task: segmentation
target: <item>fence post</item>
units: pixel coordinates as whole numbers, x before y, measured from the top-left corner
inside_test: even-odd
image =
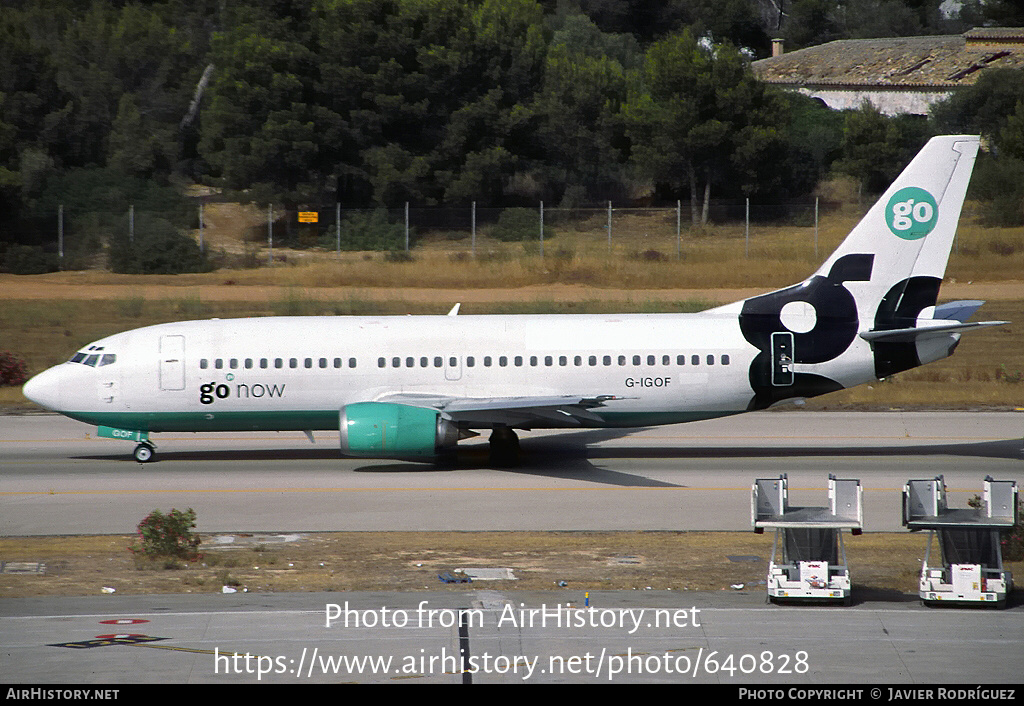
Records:
[[[272,265],[273,261],[273,208],[272,203],[268,205],[268,265]]]
[[[205,252],[204,243],[204,206],[202,202],[200,202],[199,207],[199,247],[201,252]]]
[[[134,238],[134,206],[133,204],[129,206],[129,239],[133,244]]]
[[[64,253],[64,227],[63,204],[60,204],[58,210],[58,251],[60,263],[60,266],[63,267]]]
[[[745,258],[749,258],[749,216],[750,210],[749,197],[746,197],[745,204]]]
[[[814,252],[816,261],[818,257],[819,217],[819,197],[816,196],[815,201],[815,206],[814,229],[815,239],[814,243],[815,247]]]
[[[476,232],[476,201],[473,201],[471,211],[471,252],[473,257],[475,258]]]
[[[540,232],[539,236],[540,246],[540,255],[543,259],[544,255],[544,206],[543,201],[540,201],[539,213],[540,217]]]
[[[405,231],[404,235],[405,239],[405,252],[408,253],[409,249],[409,203],[407,200],[405,203],[405,215],[404,219],[405,225],[404,229]]]
[[[612,202],[610,199],[608,202],[607,224],[608,238],[608,246],[609,252],[611,251],[612,239]]]
[[[677,200],[676,218],[677,252],[677,260],[681,258],[681,200]]]
[[[336,202],[335,214],[336,218],[336,252],[340,258],[341,231],[340,216],[340,202]]]

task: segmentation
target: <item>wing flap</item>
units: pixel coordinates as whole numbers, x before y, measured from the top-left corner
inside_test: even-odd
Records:
[[[378,397],[376,401],[436,409],[453,422],[476,426],[506,425],[516,427],[528,427],[536,423],[564,425],[570,427],[579,426],[586,422],[600,423],[604,420],[591,409],[603,406],[606,401],[617,398],[611,394],[589,397],[564,395],[560,396],[532,396],[473,398],[463,398],[425,394],[396,393]]]

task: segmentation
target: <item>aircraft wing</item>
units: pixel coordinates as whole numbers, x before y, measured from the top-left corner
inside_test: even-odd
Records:
[[[603,419],[590,410],[603,406],[606,401],[617,398],[612,395],[602,395],[595,397],[585,397],[568,395],[471,398],[404,393],[396,393],[379,397],[374,401],[436,409],[446,418],[454,422],[475,426],[505,425],[510,427],[527,428],[537,424],[577,427],[589,422],[602,423]]]

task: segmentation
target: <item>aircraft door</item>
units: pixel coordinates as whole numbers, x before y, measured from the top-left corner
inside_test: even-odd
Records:
[[[165,335],[160,337],[160,390],[183,390],[185,386],[185,348],[184,335]]]
[[[771,334],[772,354],[772,385],[777,386],[790,386],[794,384],[794,338],[792,332],[775,332]]]
[[[445,364],[445,379],[452,381],[460,380],[462,373],[462,358],[457,354],[451,353],[446,357]]]

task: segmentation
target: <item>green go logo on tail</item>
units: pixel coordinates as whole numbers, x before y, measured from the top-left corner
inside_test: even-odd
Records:
[[[908,187],[898,191],[890,200],[886,208],[886,221],[891,231],[897,236],[906,240],[914,240],[922,238],[929,234],[937,222],[938,211],[936,201],[927,191],[917,187]]]

